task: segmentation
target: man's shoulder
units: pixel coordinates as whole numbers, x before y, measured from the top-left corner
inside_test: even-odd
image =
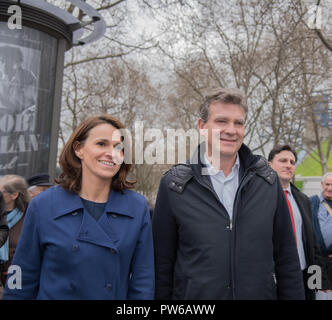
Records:
[[[302,203],[306,203],[307,206],[311,207],[311,202],[308,196],[297,188],[294,184],[291,183],[291,190],[292,194],[296,200],[302,202]]]
[[[317,195],[313,195],[311,196],[310,196],[309,200],[311,204],[313,204],[318,205],[320,202],[320,197]]]
[[[268,163],[266,159],[262,156],[256,155],[256,160],[252,168],[256,174],[262,178],[268,183],[272,185],[276,181],[277,177],[277,175],[276,173],[271,167]]]
[[[297,188],[293,183],[290,183],[291,187],[291,190],[294,196],[297,196],[301,198],[305,199],[309,201],[309,197],[304,193]]]
[[[165,173],[162,179],[163,182],[171,189],[177,192],[181,192],[183,191],[186,184],[190,181],[193,176],[192,168],[191,168],[190,164],[186,163],[182,163],[175,165]]]
[[[320,196],[316,194],[313,195],[308,198],[311,200],[317,200],[315,201],[320,200]]]

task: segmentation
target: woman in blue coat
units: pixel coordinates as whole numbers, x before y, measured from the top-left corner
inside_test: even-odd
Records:
[[[62,171],[58,181],[58,185],[43,192],[32,200],[27,211],[23,229],[13,261],[14,270],[21,270],[21,283],[17,277],[19,273],[13,274],[15,281],[8,275],[4,299],[154,299],[154,265],[152,236],[148,205],[144,197],[130,190],[135,184],[126,180],[131,165],[124,158],[130,155],[130,147],[124,131],[124,127],[119,120],[109,115],[90,117],[76,129],[65,146],[60,156],[60,164]]]

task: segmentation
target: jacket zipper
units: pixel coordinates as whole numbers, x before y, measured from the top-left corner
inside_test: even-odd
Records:
[[[231,280],[232,294],[234,300],[236,298],[235,289],[235,259],[234,255],[235,245],[235,233],[231,233],[230,251],[231,271]],[[235,207],[234,206],[237,202],[237,198],[239,193],[246,183],[252,178],[254,174],[249,174],[250,168],[248,168],[244,173],[242,178],[238,186],[234,200],[233,209],[233,217],[234,218],[230,220],[230,230],[234,229],[233,228],[233,220],[235,221],[236,213]]]
[[[231,233],[230,234],[231,238],[230,245],[230,250],[231,272],[231,276],[230,274],[232,293],[233,299],[235,299],[235,270],[234,263],[235,265],[234,256],[235,238],[235,234]],[[254,174],[250,175],[249,174],[250,168],[248,168],[244,173],[244,174],[238,186],[234,200],[234,204],[236,203],[237,198],[240,188],[244,188],[243,187],[251,178]],[[213,188],[212,190],[209,185],[207,185],[198,179],[195,180],[202,186],[212,192],[216,199],[220,202],[219,198],[215,192]],[[233,223],[235,215],[234,205],[233,206],[233,216],[232,220],[229,216],[230,225],[229,223],[229,231],[233,231]],[[227,212],[226,208],[224,207],[222,203],[221,204]]]

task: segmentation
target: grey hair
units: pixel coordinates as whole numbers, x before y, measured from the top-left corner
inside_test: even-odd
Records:
[[[328,175],[329,177],[331,175],[332,177],[332,172],[329,172],[325,173],[322,177],[322,178],[321,182],[324,182]]]
[[[244,94],[241,90],[233,88],[218,88],[213,90],[209,94],[205,96],[204,100],[200,107],[200,117],[205,124],[208,120],[209,116],[209,108],[212,102],[220,102],[226,104],[235,104],[241,106],[244,110],[246,116],[248,111],[247,100]]]

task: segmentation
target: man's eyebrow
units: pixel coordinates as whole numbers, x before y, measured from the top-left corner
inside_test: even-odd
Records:
[[[218,114],[215,118],[215,120],[231,120],[229,117],[220,115],[219,117]],[[242,118],[237,118],[232,120],[237,121],[239,121],[243,122],[246,120]]]

